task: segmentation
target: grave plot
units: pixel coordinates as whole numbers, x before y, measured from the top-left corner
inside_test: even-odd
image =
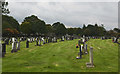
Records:
[[[86,63],[91,63],[90,60],[89,52],[85,55],[84,56],[83,54],[81,59],[76,59],[77,51],[76,44],[78,43],[78,39],[73,39],[75,40],[71,40],[59,41],[55,43],[48,43],[44,45],[40,46],[35,46],[36,42],[29,43],[29,48],[26,48],[26,41],[22,41],[20,44],[20,49],[19,51],[15,53],[11,53],[12,48],[12,44],[6,45],[6,52],[5,57],[2,58],[2,71],[5,72],[117,72],[118,70],[118,44],[112,42],[112,39],[107,39],[103,40],[99,39],[90,39],[90,40],[86,42],[88,51],[89,51],[90,51],[90,46],[92,46],[93,50],[93,58],[92,56],[94,66],[95,67],[91,68],[86,67]]]

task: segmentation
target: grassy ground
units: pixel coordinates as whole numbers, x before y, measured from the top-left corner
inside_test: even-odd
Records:
[[[95,67],[93,68],[86,68],[86,62],[89,62],[89,55],[84,55],[82,59],[76,59],[77,53],[75,46],[77,44],[78,40],[77,38],[76,40],[53,43],[46,44],[42,46],[35,46],[35,41],[34,43],[30,43],[30,47],[29,48],[25,48],[25,42],[21,42],[21,50],[16,53],[12,53],[10,52],[12,47],[9,45],[8,44],[7,49],[6,58],[5,56],[2,60],[2,71],[5,72],[117,72],[118,70],[118,46],[116,43],[112,43],[112,40],[108,40],[92,39],[91,40],[87,42],[88,46],[88,47],[93,46],[93,55],[94,63]],[[89,51],[89,48],[88,49]]]

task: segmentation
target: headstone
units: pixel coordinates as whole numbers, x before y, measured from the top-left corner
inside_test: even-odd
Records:
[[[36,38],[36,46],[38,46],[38,38]]]
[[[45,44],[45,42],[44,38],[42,38],[43,44]]]
[[[93,60],[93,49],[94,48],[90,47],[89,58],[90,56],[90,62],[85,64],[88,66],[86,67],[92,68],[90,67],[94,67]]]
[[[64,36],[62,36],[61,41],[64,41]]]
[[[85,54],[88,54],[87,49],[87,43],[85,46]]]
[[[76,59],[81,59],[82,57],[82,51],[81,47],[82,49],[81,45],[81,41],[79,39],[78,44],[79,48],[78,57],[77,55]]]
[[[16,52],[17,52],[16,45],[16,40],[17,39],[13,38],[12,39],[13,44],[12,42],[12,48],[11,53]]]
[[[54,39],[52,37],[52,42],[54,42]]]
[[[18,41],[17,44],[17,50],[20,50],[20,41]]]
[[[74,39],[73,35],[72,37],[72,41]]]
[[[10,37],[10,44],[12,44],[12,39]]]
[[[26,43],[26,48],[29,48],[29,40],[27,40]]]
[[[48,36],[47,40],[48,38],[48,44],[50,42],[50,38]]]
[[[57,43],[57,39],[56,37],[56,41]]]
[[[35,40],[35,38],[33,38],[33,43]]]
[[[57,38],[55,36],[53,39],[53,42],[57,42]]]
[[[41,46],[41,39],[39,39],[39,46]]]
[[[9,38],[6,38],[5,41],[6,44],[9,45]]]
[[[113,42],[117,43],[118,42],[118,38],[115,38],[115,41]]]
[[[2,46],[2,57],[5,57],[6,51],[6,43],[3,43]]]
[[[20,38],[20,43],[22,40],[22,38]]]
[[[48,38],[46,36],[46,43],[48,43]]]

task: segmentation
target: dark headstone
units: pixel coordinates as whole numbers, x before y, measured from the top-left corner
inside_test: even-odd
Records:
[[[2,46],[2,57],[5,57],[6,51],[6,43],[3,43]]]
[[[27,39],[26,44],[26,48],[29,48],[29,41]]]

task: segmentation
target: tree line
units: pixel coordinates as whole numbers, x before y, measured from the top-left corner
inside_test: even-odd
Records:
[[[59,37],[67,34],[72,35],[76,35],[80,36],[84,35],[89,36],[119,36],[120,34],[120,30],[119,28],[115,28],[112,30],[107,31],[104,27],[104,25],[103,24],[99,25],[97,23],[95,24],[91,24],[85,25],[84,23],[82,28],[78,27],[72,28],[66,28],[64,24],[60,22],[56,22],[52,24],[46,24],[44,20],[39,19],[37,16],[33,15],[29,16],[24,18],[23,22],[20,25],[18,22],[14,17],[6,15],[10,13],[9,9],[7,9],[8,2],[3,2],[2,5],[2,36],[17,36],[21,35],[28,36],[35,35],[33,36],[37,35],[50,36],[55,36]]]

